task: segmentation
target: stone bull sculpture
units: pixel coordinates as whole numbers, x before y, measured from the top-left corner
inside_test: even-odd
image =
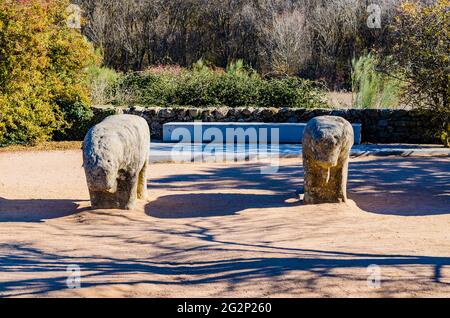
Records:
[[[115,209],[134,209],[137,199],[145,199],[147,194],[146,171],[149,154],[150,140],[150,134],[148,124],[143,118],[133,115],[114,115],[108,117],[102,122],[90,129],[83,142],[83,163],[90,195],[92,208]]]
[[[309,204],[332,203],[346,202],[347,198],[346,191],[348,171],[349,154],[354,142],[354,133],[351,124],[346,120],[340,117],[332,116],[320,116],[309,121],[303,135],[303,152],[304,178],[304,203]]]

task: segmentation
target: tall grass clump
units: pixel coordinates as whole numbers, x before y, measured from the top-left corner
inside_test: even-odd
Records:
[[[352,85],[354,97],[354,107],[363,108],[398,108],[401,89],[400,81],[376,71],[377,59],[370,53],[352,61]]]
[[[106,105],[112,103],[114,99],[118,98],[115,94],[114,86],[119,79],[121,75],[115,71],[106,67],[101,67],[96,65],[92,65],[87,68],[88,79],[90,87],[90,98],[92,103],[96,105]],[[124,99],[124,97],[120,95],[119,99]]]

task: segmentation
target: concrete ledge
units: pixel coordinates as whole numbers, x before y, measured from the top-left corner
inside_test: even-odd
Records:
[[[351,151],[351,157],[376,156],[393,156],[416,157],[428,157],[433,156],[450,157],[450,149],[439,145],[430,145],[382,144],[364,144],[354,146]],[[260,155],[279,156],[279,158],[301,158],[302,154],[302,146],[299,144],[285,144],[274,147],[267,145],[267,149],[261,149],[258,144],[249,144],[245,145],[230,147],[238,160],[248,160],[256,155]],[[176,158],[172,157],[173,151],[179,151],[180,144],[157,142],[152,142],[150,152],[150,162],[156,163],[169,162],[177,162]],[[204,159],[204,155],[208,153],[207,148],[209,144],[185,144],[181,145],[191,161],[197,160],[200,162]],[[225,153],[230,150],[227,145],[223,145],[219,151]]]
[[[215,141],[245,143],[261,143],[261,140],[266,140],[267,143],[271,143],[277,139],[280,144],[296,144],[301,143],[303,132],[307,124],[305,123],[275,123],[239,122],[171,122],[163,125],[163,142],[182,142],[189,143],[194,142],[198,143]],[[355,144],[361,144],[361,124],[352,124],[354,130],[355,140]]]

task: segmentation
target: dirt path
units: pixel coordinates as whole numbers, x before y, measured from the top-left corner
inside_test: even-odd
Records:
[[[148,203],[141,202],[135,211],[91,211],[81,163],[81,152],[73,151],[0,153],[0,296],[116,296],[189,297],[218,296],[242,297],[365,296],[450,296],[450,158],[374,158],[354,159],[351,164],[349,194],[352,201],[345,205],[302,206],[295,198],[295,192],[302,184],[302,166],[298,159],[282,159],[280,173],[272,175],[261,175],[258,164],[248,163],[220,164],[157,164],[150,167]],[[68,289],[66,283],[68,265],[78,265],[81,269],[81,289]],[[381,271],[381,286],[368,285],[371,264],[377,264]]]

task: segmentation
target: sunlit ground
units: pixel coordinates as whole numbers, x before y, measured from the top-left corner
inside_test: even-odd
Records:
[[[305,206],[294,195],[302,186],[303,171],[300,159],[282,159],[279,172],[271,175],[260,175],[260,167],[257,163],[159,164],[151,165],[148,186],[149,202],[140,202],[136,211],[90,210],[80,150],[45,152],[2,152],[0,156],[0,296],[146,296],[165,297],[234,296],[238,297],[369,296],[450,296],[450,159],[446,157],[393,157],[353,159],[350,167],[349,204]],[[81,289],[69,289],[67,282],[69,265],[80,266]],[[374,268],[380,270],[379,285],[374,277]]]

